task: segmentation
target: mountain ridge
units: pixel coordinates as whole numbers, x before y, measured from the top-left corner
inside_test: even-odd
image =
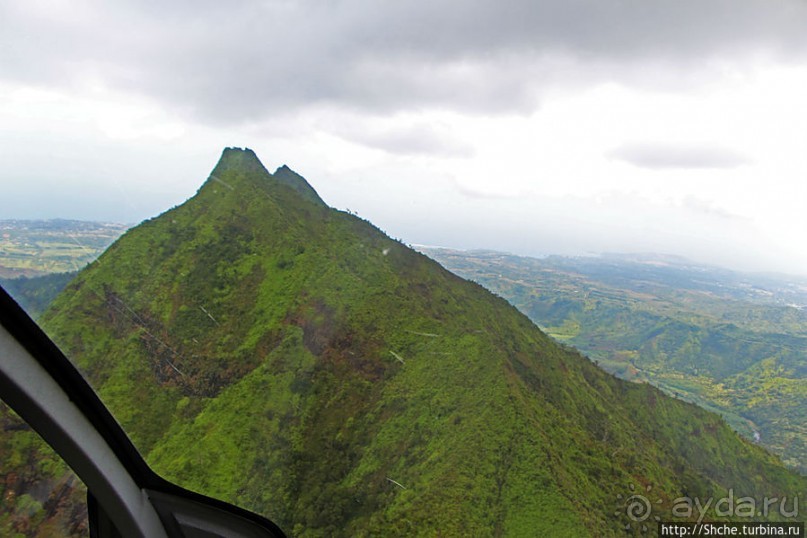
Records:
[[[366,221],[320,204],[269,174],[252,153],[225,149],[222,160],[193,198],[126,233],[72,282],[43,315],[43,326],[89,379],[155,470],[187,487],[255,510],[299,536],[354,536],[423,534],[617,536],[633,525],[620,502],[633,484],[651,488],[665,504],[657,513],[669,516],[671,502],[683,496],[715,496],[733,489],[755,495],[793,495],[804,490],[804,480],[782,468],[769,454],[736,436],[719,417],[667,397],[653,387],[627,384],[604,372],[579,353],[556,344],[510,304],[385,235]]]
[[[804,472],[807,441],[804,412],[807,393],[804,387],[807,340],[807,313],[798,305],[807,303],[807,294],[799,280],[780,280],[683,263],[672,267],[654,264],[634,263],[636,256],[580,259],[555,257],[538,259],[493,252],[462,252],[443,249],[423,249],[426,253],[460,275],[473,279],[506,298],[558,340],[577,346],[607,370],[624,378],[651,382],[672,394],[723,414],[734,428],[780,455],[787,464]]]

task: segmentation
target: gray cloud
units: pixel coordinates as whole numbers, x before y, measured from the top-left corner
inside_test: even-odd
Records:
[[[718,205],[713,202],[699,198],[693,195],[687,195],[682,201],[682,206],[696,213],[715,218],[721,219],[734,220],[749,221],[749,218],[744,216],[733,213]]]
[[[734,168],[750,163],[749,159],[740,154],[728,149],[718,147],[698,146],[682,146],[662,144],[628,144],[615,149],[608,154],[610,158],[620,160],[641,168],[654,169],[692,169],[715,168]]]
[[[410,108],[436,107],[481,113],[524,111],[535,107],[545,87],[595,77],[610,79],[627,76],[635,80],[644,67],[665,64],[687,70],[708,68],[704,60],[717,58],[742,64],[750,53],[765,52],[796,61],[807,53],[807,4],[796,0],[669,0],[645,2],[604,2],[600,0],[515,0],[503,3],[490,0],[449,0],[429,2],[242,0],[235,2],[155,2],[80,0],[65,3],[61,9],[32,2],[4,2],[0,7],[0,62],[3,66],[2,79],[41,85],[82,85],[88,77],[116,88],[142,93],[207,123],[235,123],[267,117],[319,103],[383,113]]]
[[[417,123],[409,126],[401,126],[380,130],[372,127],[360,126],[356,128],[346,125],[331,128],[332,132],[343,139],[377,149],[400,155],[428,154],[449,157],[471,157],[474,153],[474,148],[457,139],[451,132],[434,125],[423,123]]]
[[[514,200],[524,196],[524,193],[514,193],[483,191],[465,185],[460,181],[456,179],[451,179],[451,187],[464,197],[471,199],[483,201],[506,200]]]

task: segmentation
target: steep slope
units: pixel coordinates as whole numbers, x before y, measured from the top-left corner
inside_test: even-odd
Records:
[[[284,168],[270,175],[250,150],[227,149],[205,184],[190,201],[129,231],[69,285],[42,318],[43,326],[83,371],[155,469],[183,485],[260,512],[299,536],[492,535],[555,536],[622,535],[631,523],[620,503],[637,485],[659,500],[652,515],[665,516],[677,497],[720,497],[730,488],[738,495],[791,497],[805,490],[805,480],[785,470],[769,454],[736,436],[718,416],[667,397],[650,386],[625,383],[604,372],[573,350],[560,347],[505,301],[452,274],[354,216],[327,208],[303,178]]]
[[[528,258],[493,252],[463,252],[446,249],[424,249],[426,253],[457,274],[473,280],[507,299],[555,338],[576,346],[606,369],[624,378],[649,382],[672,394],[723,414],[734,428],[752,440],[755,436],[786,463],[807,474],[807,312],[787,305],[795,301],[803,302],[798,281],[778,283],[771,279],[763,289],[740,274],[654,259],[641,263],[613,256],[598,258]]]

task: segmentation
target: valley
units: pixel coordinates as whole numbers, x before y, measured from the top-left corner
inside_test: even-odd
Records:
[[[461,276],[474,280],[511,302],[558,341],[575,346],[607,370],[627,380],[652,383],[674,397],[690,401],[724,416],[737,431],[771,449],[791,466],[807,473],[807,382],[807,283],[795,277],[741,274],[713,267],[704,267],[680,258],[648,255],[611,255],[580,258],[552,257],[537,259],[486,251],[469,252],[425,248],[421,250]]]
[[[9,279],[22,276],[32,277],[55,273],[73,272],[77,271],[96,258],[130,226],[120,224],[58,219],[50,220],[0,220],[0,278]]]

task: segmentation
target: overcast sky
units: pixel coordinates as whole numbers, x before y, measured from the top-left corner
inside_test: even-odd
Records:
[[[432,0],[428,2],[363,0],[177,1],[27,0],[0,4],[0,218],[71,218],[137,223],[193,196],[226,146],[252,147],[270,171],[284,163],[305,176],[330,206],[351,209],[407,243],[504,250],[527,255],[649,251],[677,254],[738,269],[807,273],[807,249],[802,234],[807,228],[807,3],[800,0]]]

